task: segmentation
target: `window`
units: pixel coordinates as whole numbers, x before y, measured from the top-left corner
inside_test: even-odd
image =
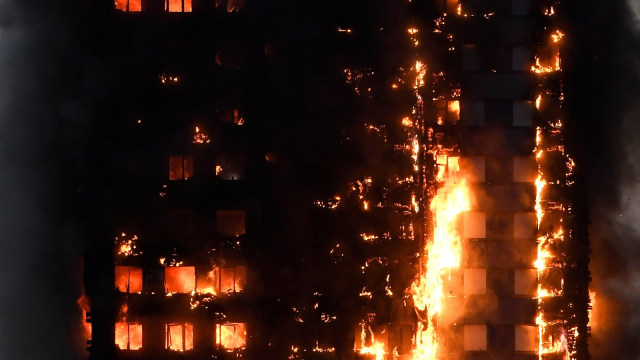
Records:
[[[195,267],[190,266],[179,267],[169,266],[165,268],[165,289],[167,293],[190,293],[195,290]]]
[[[228,350],[235,350],[243,348],[246,346],[246,323],[226,323],[224,324],[217,324],[215,333],[216,339],[216,345],[220,348]]]
[[[193,157],[189,156],[171,156],[169,159],[169,180],[185,180],[193,175],[193,168],[194,166],[193,161]]]
[[[121,350],[139,350],[142,346],[142,325],[137,323],[117,322],[115,325],[115,345]]]
[[[193,325],[189,323],[173,323],[169,324],[165,324],[165,349],[173,351],[187,351],[193,349]]]
[[[216,230],[220,233],[224,235],[231,236],[239,236],[245,234],[245,212],[240,210],[217,210],[216,213]]]
[[[436,179],[440,181],[448,177],[456,177],[460,169],[459,157],[454,156],[440,155],[436,155],[436,162],[437,170]]]
[[[487,351],[487,329],[486,325],[464,325],[464,351]]]
[[[485,101],[463,101],[461,105],[461,120],[465,126],[482,126],[485,122]]]
[[[237,12],[243,7],[244,1],[245,0],[227,0],[227,12]]]
[[[198,270],[196,274],[197,277],[196,282],[196,292],[200,294],[206,294],[215,295],[219,294],[219,288],[220,270],[217,266],[212,269],[210,268],[206,269]]]
[[[532,239],[536,237],[537,223],[536,213],[514,213],[514,239]]]
[[[515,295],[519,295],[534,296],[536,292],[537,284],[537,269],[515,269],[515,282],[514,291]]]
[[[486,294],[486,269],[464,269],[464,295],[481,295]]]
[[[537,174],[537,165],[534,157],[529,156],[513,156],[513,182],[534,182]]]
[[[141,0],[115,0],[115,8],[122,11],[129,12],[138,12],[142,10],[141,5]]]
[[[461,165],[464,172],[468,176],[469,181],[474,182],[485,182],[485,156],[469,156],[461,159]]]
[[[238,180],[244,178],[245,159],[243,155],[237,154],[226,154],[218,157],[216,163],[216,176],[222,179],[227,180]]]
[[[520,46],[512,47],[512,71],[529,71],[532,60],[532,57],[528,49],[524,47]]]
[[[513,126],[518,127],[522,127],[533,126],[535,107],[534,103],[531,101],[514,101],[512,105],[513,107]]]
[[[486,238],[486,214],[483,212],[465,212],[463,215],[463,237],[468,239],[469,238],[476,238],[474,239]]]
[[[115,266],[115,285],[117,290],[123,293],[140,293],[142,290],[142,270],[141,268],[126,266]]]
[[[166,9],[170,12],[192,12],[192,0],[166,0]]]
[[[457,100],[451,100],[439,99],[435,101],[436,105],[436,116],[437,124],[441,125],[445,123],[445,122],[454,123],[458,121],[460,117],[460,102]]]
[[[230,293],[241,292],[244,290],[246,279],[246,266],[237,266],[235,267],[229,267],[221,269],[220,280],[219,288],[221,293]]]
[[[515,351],[524,351],[531,352],[536,351],[537,347],[537,327],[533,326],[523,325],[515,325]]]

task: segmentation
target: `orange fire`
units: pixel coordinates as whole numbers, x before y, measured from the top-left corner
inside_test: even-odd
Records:
[[[419,270],[419,275],[412,285],[411,291],[416,309],[425,314],[418,326],[413,359],[418,360],[436,359],[438,352],[438,341],[437,326],[442,308],[442,302],[445,295],[443,289],[443,272],[460,266],[461,252],[462,248],[460,236],[456,225],[458,217],[461,213],[470,209],[469,190],[465,179],[449,177],[438,190],[431,202],[430,207],[434,220],[433,239],[427,239],[421,255],[424,259]]]
[[[192,266],[169,266],[165,268],[165,287],[167,294],[176,293],[190,293],[195,290],[195,268]]]
[[[216,324],[216,345],[221,348],[230,351],[241,349],[245,347],[247,334],[245,323],[225,323],[225,324]]]
[[[83,292],[81,296],[77,301],[78,306],[82,312],[82,321],[83,329],[82,338],[87,341],[92,339],[92,324],[89,322],[87,322],[87,313],[91,311],[90,308],[90,300],[88,296]]]
[[[386,346],[384,342],[375,339],[375,335],[370,326],[368,326],[364,321],[360,323],[361,327],[359,342],[357,341],[354,349],[363,355],[374,355],[376,360],[384,360],[385,356],[388,352],[385,349]],[[369,344],[368,346],[365,344]]]
[[[169,350],[176,351],[187,351],[193,349],[193,324],[187,323],[173,323],[171,324],[165,324],[165,348]]]

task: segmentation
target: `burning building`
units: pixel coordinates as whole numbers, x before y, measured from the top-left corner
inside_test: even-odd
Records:
[[[240,1],[176,1],[128,0],[109,5],[106,56],[117,69],[114,123],[105,135],[114,150],[111,177],[113,198],[102,234],[85,261],[85,286],[91,306],[86,319],[92,324],[89,346],[92,359],[174,357],[178,358],[335,359],[588,359],[588,241],[582,240],[572,212],[573,158],[564,149],[562,51],[565,35],[555,17],[563,9],[555,1],[411,1],[391,7],[381,0],[364,9],[349,3],[335,4],[342,16],[320,13],[317,23],[300,25],[319,30],[331,51],[319,56],[311,45],[263,32],[258,8]],[[272,89],[275,94],[257,88],[256,81],[287,82],[293,76],[294,90]]]

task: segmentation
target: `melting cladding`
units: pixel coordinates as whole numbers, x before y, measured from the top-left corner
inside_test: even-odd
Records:
[[[360,101],[365,121],[343,141],[388,152],[394,161],[369,164],[350,175],[334,192],[310,202],[310,213],[336,225],[356,214],[356,231],[336,230],[323,256],[335,273],[350,271],[347,307],[336,306],[330,286],[321,283],[313,293],[262,298],[256,291],[264,264],[251,261],[251,243],[257,235],[257,204],[245,182],[257,160],[253,153],[219,142],[250,126],[252,119],[232,104],[217,112],[226,127],[190,123],[183,135],[183,145],[167,150],[165,178],[156,199],[172,220],[140,231],[168,241],[155,249],[149,236],[120,234],[115,239],[108,278],[114,295],[108,300],[100,299],[100,291],[91,291],[78,301],[88,322],[85,333],[92,358],[123,358],[179,352],[187,356],[306,359],[486,359],[495,357],[525,359],[587,359],[588,307],[593,294],[571,274],[581,271],[570,252],[581,243],[574,238],[571,196],[575,163],[565,150],[563,130],[562,47],[568,36],[553,24],[560,5],[553,1],[508,1],[475,8],[450,0],[435,3],[436,15],[428,21],[408,16],[400,40],[410,58],[396,58],[393,71],[383,71],[374,66],[351,66],[340,71],[353,102]],[[207,209],[189,210],[191,191],[208,185],[232,193]],[[385,96],[403,101],[388,119],[364,109]],[[145,11],[145,1],[115,1],[116,16]],[[189,81],[189,76],[161,73],[159,86],[171,91]],[[273,334],[264,322],[272,311],[290,319],[281,334]],[[197,12],[197,2],[172,0],[164,3],[165,12]],[[362,28],[341,24],[334,29],[341,41],[352,42]],[[243,5],[242,1],[214,1],[219,12],[237,13]],[[279,165],[274,152],[259,156],[269,167]],[[208,240],[194,228],[205,226],[216,240]],[[215,66],[223,66],[229,57],[215,55]],[[89,299],[103,305],[92,313]],[[113,312],[103,310],[111,303]]]

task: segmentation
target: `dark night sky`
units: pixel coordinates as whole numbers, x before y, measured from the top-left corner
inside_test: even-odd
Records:
[[[79,314],[75,302],[81,292],[77,275],[81,268],[80,256],[91,240],[87,219],[81,214],[95,199],[84,196],[84,184],[91,183],[101,174],[93,158],[100,153],[95,144],[97,126],[92,119],[100,109],[99,100],[103,92],[101,75],[84,69],[94,69],[81,60],[84,53],[82,33],[92,30],[83,22],[76,5],[90,0],[0,0],[0,190],[0,255],[4,271],[0,272],[0,359],[75,359],[73,337],[78,329]],[[568,86],[574,84],[582,90],[568,96],[576,117],[585,122],[574,127],[579,171],[587,190],[591,219],[590,229],[593,249],[592,275],[598,296],[596,308],[599,314],[594,325],[592,352],[594,359],[640,359],[640,345],[637,340],[640,329],[640,199],[640,28],[640,2],[632,4],[639,12],[633,12],[624,0],[589,0],[567,5],[578,16],[566,15],[576,31],[567,31],[575,40],[573,50],[579,57],[573,70],[567,69]],[[298,28],[300,38],[315,31],[311,28]]]

